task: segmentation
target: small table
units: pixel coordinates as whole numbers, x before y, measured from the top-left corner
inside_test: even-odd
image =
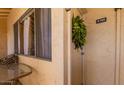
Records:
[[[8,81],[17,80],[22,77],[26,76],[32,73],[32,68],[31,67],[27,65],[22,63],[17,63],[19,64],[14,64],[4,65],[0,65],[0,82],[4,82]]]

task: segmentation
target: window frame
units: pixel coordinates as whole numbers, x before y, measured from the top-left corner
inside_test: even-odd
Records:
[[[50,28],[51,29],[51,34],[50,35],[51,35],[51,39],[50,39],[50,42],[51,44],[50,45],[51,45],[51,50],[50,53],[51,53],[51,58],[46,58],[46,57],[39,57],[36,55],[37,53],[36,53],[37,51],[36,51],[37,50],[36,48],[37,48],[37,45],[36,45],[36,18],[35,18],[36,16],[35,16],[35,8],[30,8],[15,23],[17,23],[18,22],[18,34],[20,32],[20,24],[22,24],[26,18],[32,14],[31,14],[34,13],[34,46],[35,46],[35,55],[34,56],[33,55],[25,55],[25,54],[19,53],[20,51],[18,51],[18,53],[17,54],[23,56],[39,59],[41,60],[51,61],[52,60],[52,27]],[[52,22],[51,18],[50,18],[50,22]],[[18,45],[18,50],[19,50],[19,45]],[[50,24],[52,26],[51,23]],[[15,48],[14,51],[15,51]],[[51,12],[50,13],[51,14]],[[51,17],[51,15],[50,16]],[[18,37],[19,38],[19,36]],[[14,41],[16,41],[14,40]],[[15,45],[15,43],[14,44]],[[51,8],[50,8],[51,9]],[[50,11],[51,11],[51,10]],[[24,33],[24,32],[23,32]],[[19,42],[19,41],[18,41]]]

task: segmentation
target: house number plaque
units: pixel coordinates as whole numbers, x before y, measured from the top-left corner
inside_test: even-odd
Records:
[[[107,21],[107,18],[105,17],[103,18],[101,18],[96,20],[96,24],[103,23]]]

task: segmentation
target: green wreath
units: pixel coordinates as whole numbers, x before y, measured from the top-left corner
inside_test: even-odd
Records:
[[[72,41],[74,44],[75,45],[75,49],[80,49],[78,48],[82,49],[86,42],[86,38],[87,32],[86,25],[85,27],[84,21],[81,17],[80,19],[80,16],[79,16],[74,17],[73,15],[72,22]]]

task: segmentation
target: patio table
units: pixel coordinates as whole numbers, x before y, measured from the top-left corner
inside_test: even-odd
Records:
[[[2,65],[0,65],[0,82],[4,82],[8,81],[17,80],[22,77],[26,76],[32,73],[32,71],[31,67],[25,64],[21,63],[16,64],[12,63],[14,64]]]

